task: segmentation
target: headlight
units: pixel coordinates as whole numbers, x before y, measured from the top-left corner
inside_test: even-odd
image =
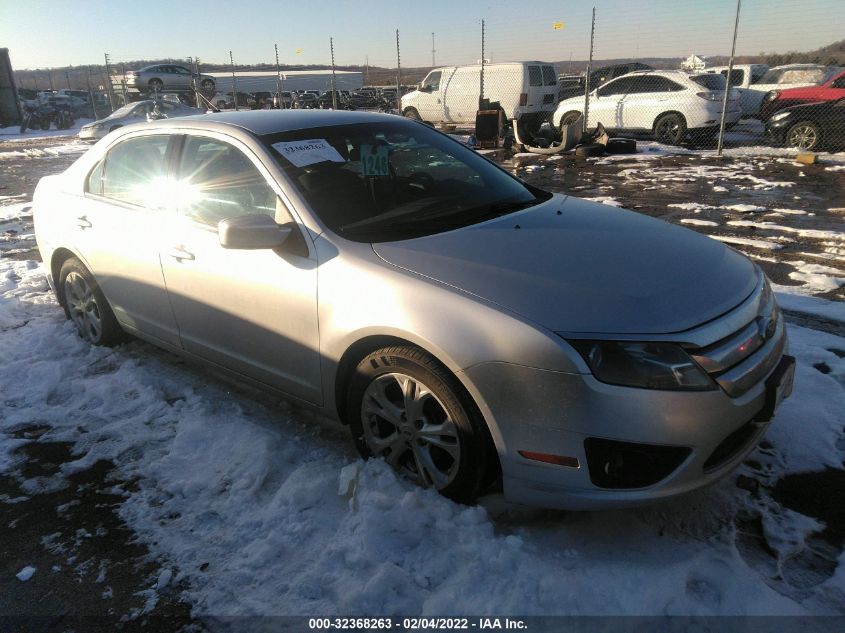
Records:
[[[712,390],[718,388],[706,372],[700,368],[680,346],[670,343],[645,342],[568,340],[568,342],[580,353],[590,368],[593,374],[599,381],[611,384],[650,389],[673,390],[691,390],[695,391]]]
[[[778,112],[771,116],[769,120],[772,121],[776,121],[784,119],[790,116],[792,114],[789,112]]]

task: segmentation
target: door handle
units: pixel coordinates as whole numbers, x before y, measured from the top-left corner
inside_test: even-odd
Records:
[[[191,261],[195,260],[195,255],[186,250],[180,246],[178,247],[174,247],[169,251],[168,255],[174,259],[180,262],[185,261]]]
[[[92,228],[92,223],[88,220],[86,216],[81,216],[77,218],[77,226],[82,229]]]

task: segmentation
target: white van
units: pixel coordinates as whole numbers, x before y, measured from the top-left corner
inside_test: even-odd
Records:
[[[499,103],[507,119],[517,119],[528,128],[537,127],[551,116],[557,105],[558,82],[555,67],[545,62],[534,61],[490,64],[484,64],[484,98]],[[479,103],[481,85],[481,64],[477,65],[444,67],[433,69],[412,93],[404,95],[401,100],[402,114],[407,117],[432,123],[461,124],[474,124]]]

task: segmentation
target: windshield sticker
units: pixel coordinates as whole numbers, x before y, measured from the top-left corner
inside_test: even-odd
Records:
[[[389,176],[388,152],[389,148],[385,145],[371,145],[361,144],[361,159],[363,176]]]
[[[273,143],[272,146],[277,151],[296,167],[303,167],[317,163],[329,161],[343,163],[347,161],[324,139],[312,139],[292,142],[281,142]]]

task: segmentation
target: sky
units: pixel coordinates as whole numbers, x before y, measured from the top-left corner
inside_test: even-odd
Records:
[[[400,33],[400,50],[402,66],[431,66],[433,32],[436,64],[474,63],[481,58],[481,19],[485,21],[485,57],[491,61],[587,59],[590,41],[591,3],[574,0],[481,0],[346,0],[298,2],[263,0],[137,0],[129,3],[118,0],[0,0],[0,46],[9,48],[14,69],[41,68],[102,63],[106,52],[116,64],[139,59],[196,57],[216,64],[229,60],[230,49],[236,64],[273,62],[277,43],[282,64],[327,64],[330,60],[330,38],[334,39],[335,63],[396,66],[396,28]],[[596,0],[595,59],[726,54],[730,53],[737,0]],[[845,0],[743,0],[737,46],[738,54],[814,49],[845,37]]]

